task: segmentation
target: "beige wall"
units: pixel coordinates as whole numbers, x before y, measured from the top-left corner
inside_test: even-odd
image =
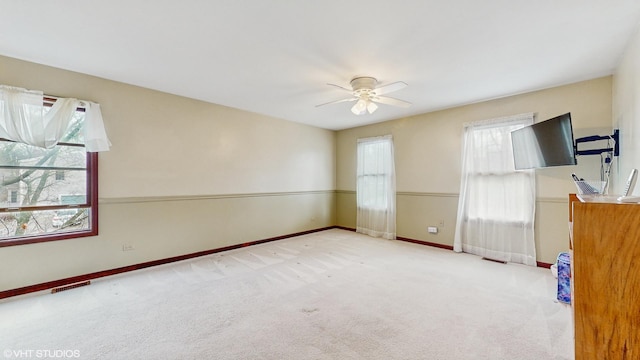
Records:
[[[638,140],[640,128],[640,27],[635,35],[631,37],[623,58],[614,76],[613,91],[613,118],[614,126],[620,128],[620,163],[616,185],[619,193],[623,189],[629,173],[634,168],[640,169],[640,144]],[[640,195],[640,183],[634,191],[634,195]]]
[[[464,123],[528,112],[535,112],[537,122],[571,111],[576,137],[610,133],[612,108],[611,91],[612,81],[611,76],[540,91],[460,107],[372,125],[339,131],[337,135],[337,173],[336,220],[339,226],[355,227],[355,154],[357,138],[389,134],[393,134],[396,158],[398,223],[397,232],[399,236],[448,245],[452,246],[460,182],[462,128]],[[599,156],[579,157],[578,165],[536,170],[537,180],[536,247],[538,261],[553,263],[559,251],[566,251],[568,246],[567,213],[567,193],[576,191],[570,175],[573,171],[587,179],[599,179]],[[437,226],[441,222],[445,222],[438,235],[427,234],[427,226]]]
[[[335,136],[334,132],[124,84],[0,56],[0,84],[43,90],[46,94],[91,100],[101,104],[107,130],[113,144],[112,151],[99,154],[100,235],[96,237],[0,248],[0,273],[12,275],[0,277],[0,291],[132,264],[329,226],[335,224],[334,203],[335,175]],[[135,250],[122,252],[123,244],[132,244]]]

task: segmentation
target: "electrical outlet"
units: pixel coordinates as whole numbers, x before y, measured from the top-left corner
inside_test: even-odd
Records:
[[[122,251],[129,251],[134,250],[134,246],[131,244],[123,244],[122,247]]]
[[[437,227],[429,226],[427,230],[428,230],[428,233],[432,234],[436,234],[438,233],[438,229]]]

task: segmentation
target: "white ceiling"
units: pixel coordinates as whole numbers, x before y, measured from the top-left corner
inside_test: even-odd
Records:
[[[109,1],[81,0],[40,1],[0,0],[0,54],[39,63],[329,129],[343,129],[574,82],[612,74],[629,39],[640,23],[640,0],[396,0],[322,0],[113,0]],[[314,105],[342,98],[345,93],[325,83],[332,83],[347,87],[354,76],[374,76],[383,84],[398,81],[405,81],[409,86],[389,95],[414,103],[406,109],[383,105],[372,115],[355,116],[349,110],[353,103],[348,102],[318,108]]]

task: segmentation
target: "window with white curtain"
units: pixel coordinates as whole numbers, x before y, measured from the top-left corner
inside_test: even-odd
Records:
[[[96,235],[98,230],[98,174],[97,169],[98,151],[108,151],[110,144],[103,126],[99,104],[72,99],[45,97],[41,92],[0,85],[0,189],[5,191],[0,191],[0,247]]]
[[[523,114],[509,117],[476,122],[464,125],[461,187],[454,244],[454,250],[458,252],[462,251],[497,260],[536,265],[534,237],[535,197],[535,170],[515,170],[510,133],[514,130],[533,124],[533,114]]]
[[[83,113],[78,111],[69,125],[69,129],[61,142],[51,148],[47,149],[11,141],[0,139],[0,186],[10,189],[11,198],[0,198],[0,246],[15,245],[93,235],[97,235],[97,153],[87,153],[79,130],[84,119]],[[61,181],[60,172],[65,174]]]
[[[395,239],[396,234],[395,173],[393,143],[391,135],[371,138],[358,139],[357,146],[357,224],[356,231],[367,235],[389,239]]]

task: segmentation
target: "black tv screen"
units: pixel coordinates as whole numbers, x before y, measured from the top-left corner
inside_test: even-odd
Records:
[[[515,169],[528,169],[570,165],[576,165],[576,161],[573,132],[570,113],[567,113],[511,132],[512,143]]]

